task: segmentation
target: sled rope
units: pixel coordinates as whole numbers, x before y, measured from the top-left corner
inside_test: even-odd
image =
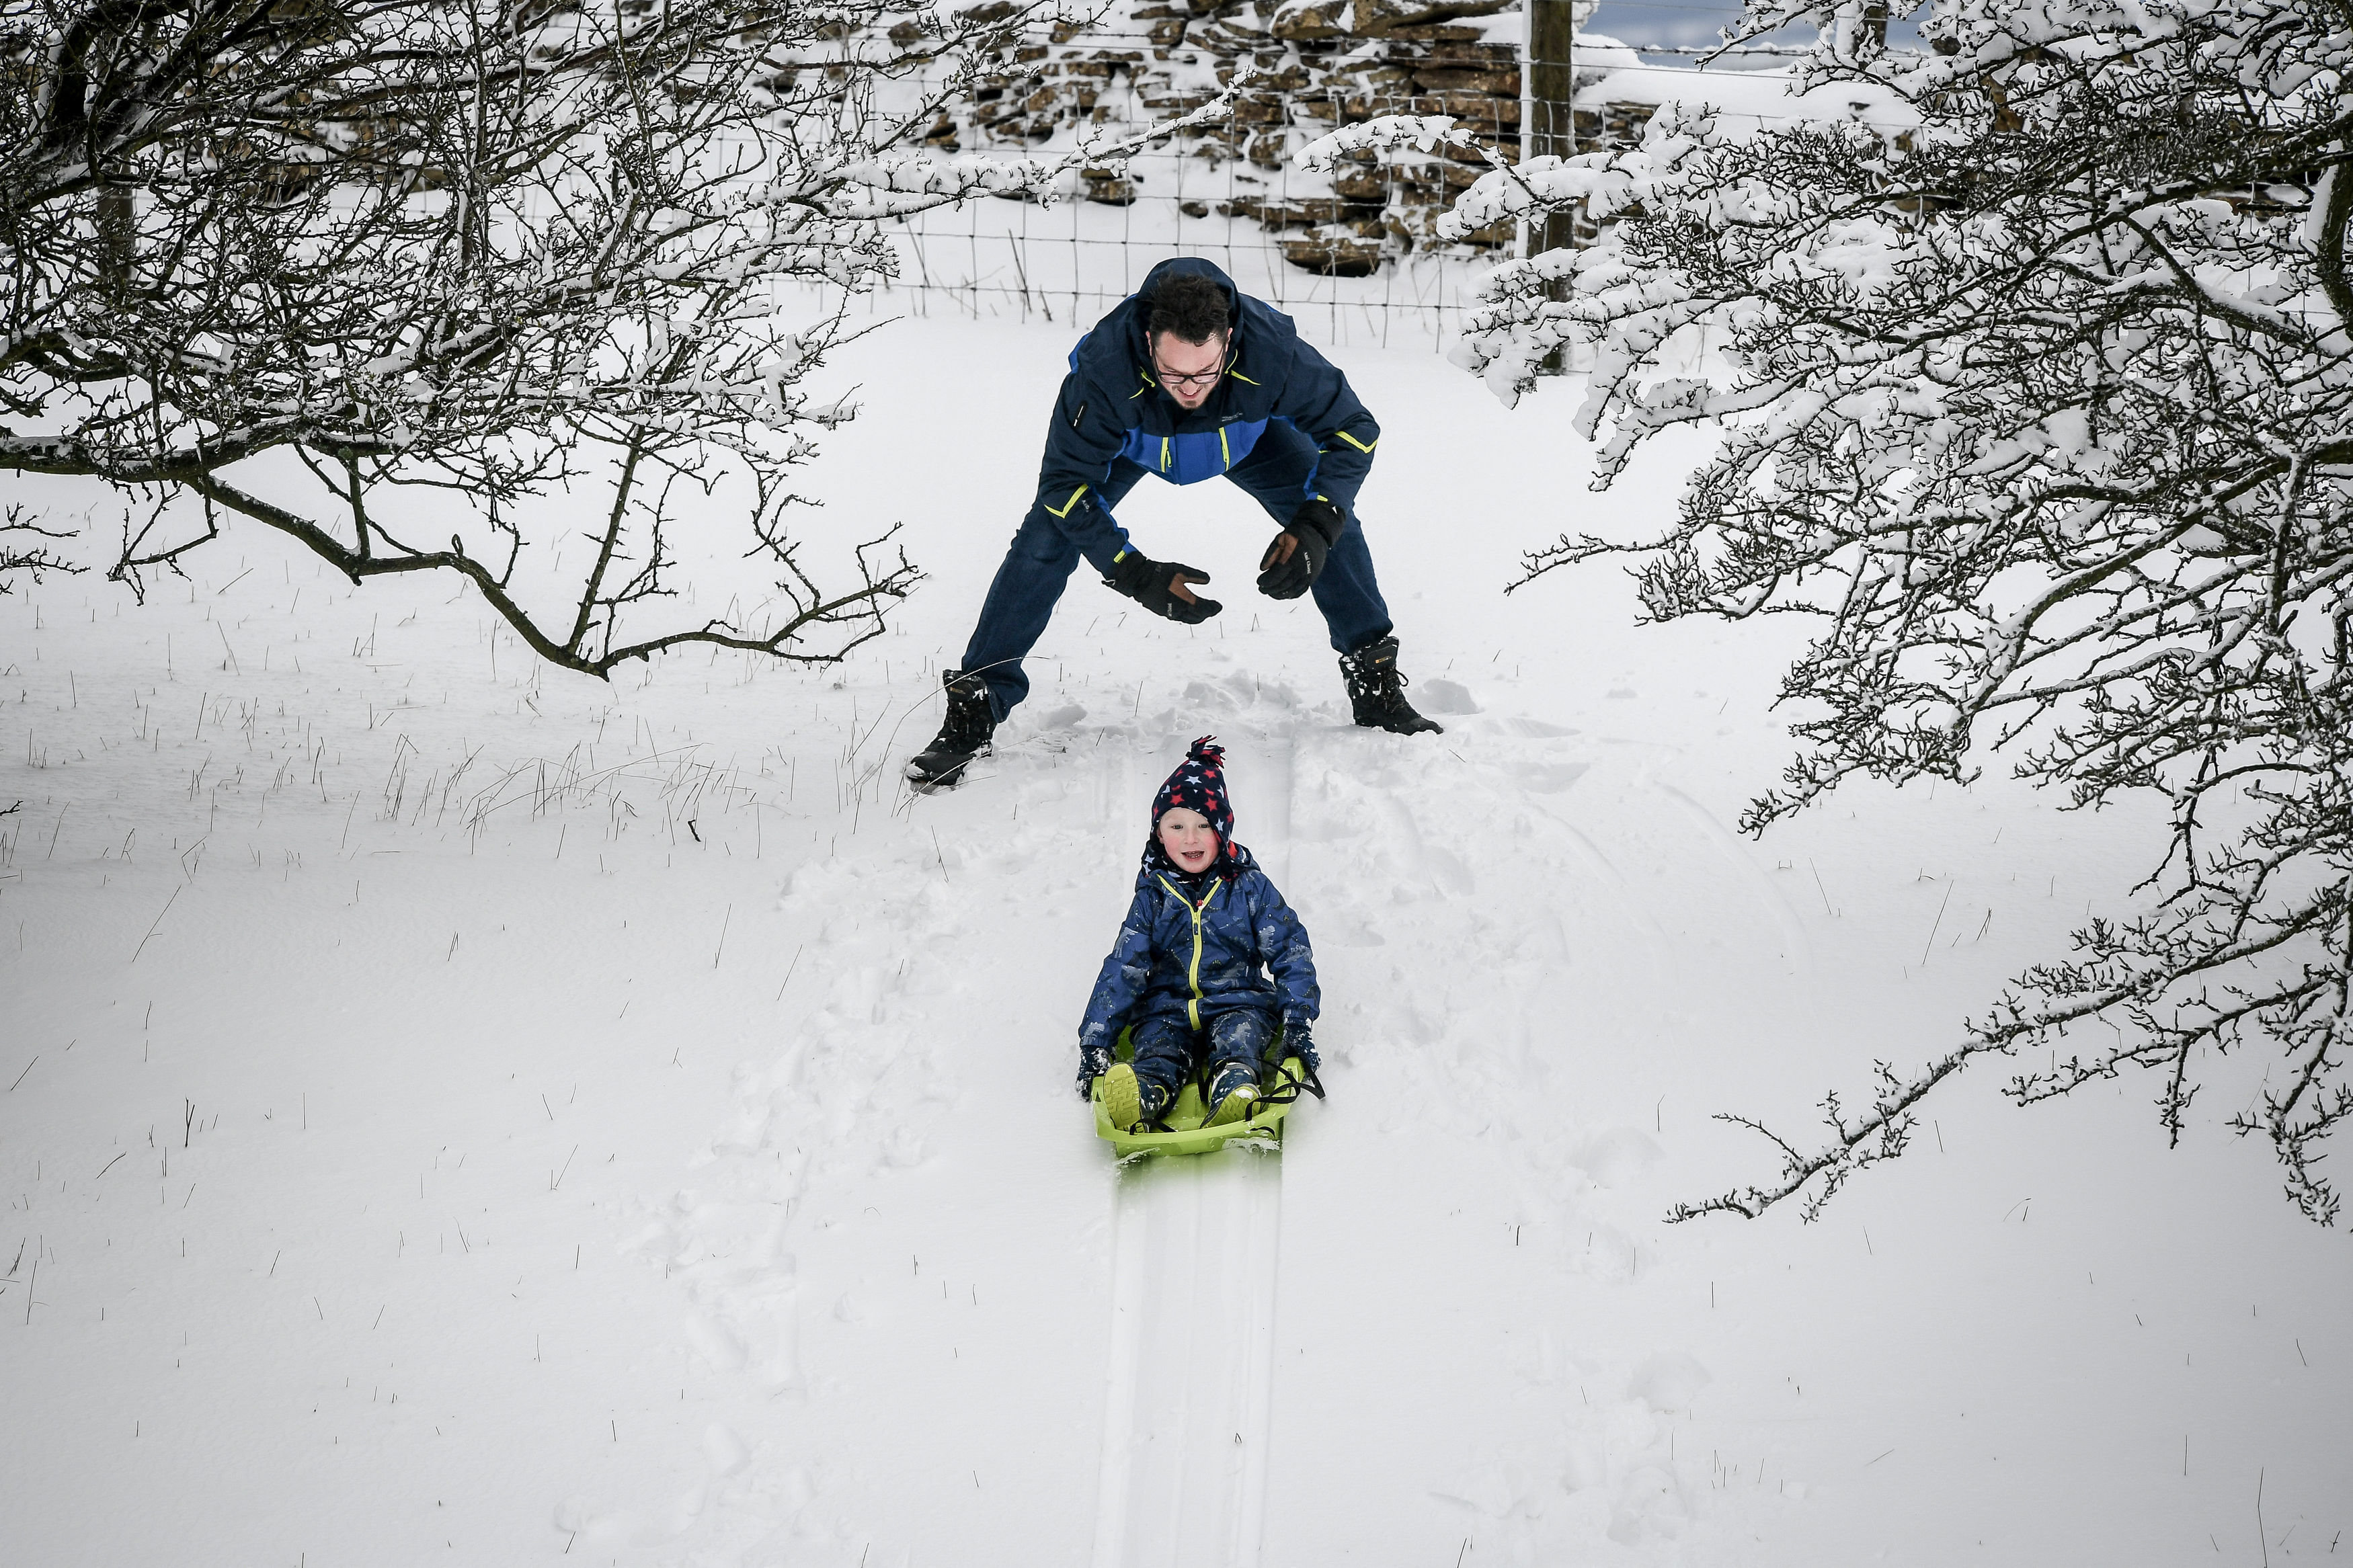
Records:
[[[1326,1096],[1316,1070],[1302,1062],[1300,1071],[1293,1072],[1288,1060],[1277,1068],[1277,1080],[1275,1086],[1260,1093],[1256,1104],[1262,1106],[1288,1105],[1296,1101],[1303,1089],[1322,1101]]]

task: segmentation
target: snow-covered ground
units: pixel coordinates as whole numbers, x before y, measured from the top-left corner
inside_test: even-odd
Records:
[[[1757,844],[1725,826],[1788,751],[1767,703],[1791,628],[1636,627],[1625,583],[1601,572],[1501,595],[1518,551],[1568,527],[1630,528],[1671,507],[1681,450],[1609,499],[1584,495],[1567,387],[1507,413],[1426,348],[1337,353],[1386,430],[1364,506],[1418,696],[1449,731],[1415,741],[1352,729],[1314,614],[1250,590],[1266,521],[1226,487],[1141,488],[1122,512],[1140,541],[1213,571],[1228,613],[1198,632],[1150,621],[1081,574],[1034,665],[1038,690],[967,788],[913,801],[896,784],[1027,494],[1069,327],[927,321],[881,331],[841,367],[867,406],[811,473],[844,529],[898,518],[931,578],[885,637],[832,672],[683,656],[605,685],[542,669],[452,583],[383,580],[356,594],[256,529],[238,529],[142,609],[93,574],[1,598],[0,896],[1,1557],[27,1564],[994,1564],[2253,1563],[2329,1557],[2353,1518],[2352,1258],[2282,1202],[2265,1156],[2219,1130],[2253,1082],[2221,1081],[2168,1153],[2139,1082],[2022,1113],[1970,1074],[1937,1105],[1914,1154],[1852,1188],[1822,1221],[1662,1223],[1668,1206],[1770,1172],[1767,1148],[1709,1116],[1734,1109],[1804,1133],[1820,1090],[1925,1055],[2085,911],[2126,908],[2147,821],[2069,816],[2010,784],[1848,795]],[[1331,1101],[1299,1111],[1281,1160],[1117,1173],[1070,1089],[1074,1023],[1126,897],[1152,789],[1194,735],[1229,746],[1239,823],[1316,939]]]

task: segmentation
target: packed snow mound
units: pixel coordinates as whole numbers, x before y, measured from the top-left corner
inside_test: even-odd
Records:
[[[85,575],[1,599],[0,874],[0,1165],[17,1236],[0,1235],[0,1511],[22,1561],[915,1565],[1146,1563],[1198,1526],[1206,1563],[1820,1564],[1876,1541],[1910,1568],[1993,1560],[2191,1563],[2243,1532],[2259,1470],[2268,1544],[2282,1560],[2343,1528],[2353,1381],[2331,1349],[2353,1267],[2207,1119],[2168,1152],[2135,1094],[2014,1112],[1986,1084],[1958,1083],[1902,1162],[1843,1195],[1822,1222],[1663,1224],[1670,1204],[1770,1174],[1772,1151],[1714,1113],[1800,1126],[1823,1089],[1923,1055],[2089,909],[2128,910],[2137,825],[2070,816],[2002,782],[1898,796],[1865,788],[1759,842],[1725,826],[1788,750],[1769,711],[1782,627],[1636,629],[1627,584],[1607,572],[1500,595],[1528,539],[1592,523],[1566,396],[1511,416],[1430,353],[1339,353],[1385,434],[1363,510],[1414,691],[1448,728],[1413,740],[1356,730],[1313,608],[1232,591],[1219,620],[1194,630],[1150,621],[1080,575],[1030,666],[1036,690],[964,788],[918,799],[897,785],[1035,478],[1029,453],[1071,331],[933,321],[875,334],[844,372],[869,405],[807,472],[830,518],[896,520],[931,577],[886,637],[817,674],[709,655],[664,660],[607,687],[535,666],[470,595],[412,579],[350,590],[269,536],[236,531],[144,610]],[[1276,1165],[1203,1164],[1125,1184],[1071,1090],[1076,1020],[1130,889],[1152,790],[1194,735],[1226,743],[1238,823],[1317,944],[1328,1100],[1299,1110]],[[1136,540],[1246,580],[1271,530],[1257,510],[1208,487],[1138,489],[1121,513]],[[1680,479],[1667,452],[1605,504],[1663,518]],[[942,384],[989,387],[942,416]]]

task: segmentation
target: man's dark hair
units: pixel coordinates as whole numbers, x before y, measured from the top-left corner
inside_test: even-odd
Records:
[[[1164,281],[1151,298],[1147,338],[1166,331],[1185,342],[1193,344],[1206,343],[1211,336],[1227,329],[1229,316],[1224,289],[1209,279],[1195,274],[1180,274]]]

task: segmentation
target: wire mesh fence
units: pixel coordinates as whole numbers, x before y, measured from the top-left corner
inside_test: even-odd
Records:
[[[1354,277],[1293,260],[1295,255],[1329,255],[1328,239],[1293,237],[1241,210],[1244,204],[1283,209],[1306,201],[1331,202],[1327,189],[1295,195],[1282,172],[1255,181],[1230,162],[1217,167],[1181,153],[1137,158],[1129,166],[1144,189],[1116,204],[1080,197],[1051,205],[989,197],[934,210],[892,226],[902,266],[892,289],[922,316],[947,310],[979,318],[1039,319],[1085,327],[1134,291],[1155,264],[1173,255],[1200,256],[1218,263],[1242,289],[1292,316],[1304,334],[1328,344],[1415,345],[1440,351],[1459,329],[1472,286],[1501,253],[1461,246],[1419,248],[1383,255]]]
[[[1397,30],[1380,38],[1275,37],[1231,4],[1180,22],[1164,6],[1029,37],[953,123],[944,116],[930,140],[945,149],[1068,146],[1085,125],[1143,125],[1204,102],[1240,68],[1258,72],[1227,114],[1130,159],[1123,170],[1088,170],[1052,205],[990,196],[923,213],[889,226],[900,268],[883,304],[919,314],[1046,321],[1083,329],[1134,290],[1155,264],[1173,255],[1202,256],[1219,264],[1241,289],[1291,315],[1309,339],[1332,346],[1376,345],[1445,352],[1461,333],[1481,279],[1506,257],[1594,239],[1592,224],[1564,215],[1535,235],[1506,226],[1465,236],[1440,232],[1440,221],[1489,165],[1462,148],[1357,157],[1330,174],[1299,168],[1291,154],[1341,125],[1385,114],[1443,115],[1511,157],[1637,146],[1657,106],[1689,90],[1757,121],[1810,117],[1784,111],[1757,59],[1712,73],[1645,62],[1613,39],[1588,52],[1567,30],[1567,4],[1538,5],[1535,18],[1511,11]]]
[[[987,197],[916,216],[892,226],[900,265],[895,290],[914,312],[1041,319],[1084,326],[1131,293],[1158,260],[1184,253],[1216,260],[1242,289],[1292,315],[1304,333],[1324,343],[1442,346],[1457,332],[1473,285],[1515,242],[1511,231],[1453,240],[1436,234],[1437,221],[1485,166],[1461,152],[1361,161],[1332,174],[1298,168],[1291,154],[1341,124],[1388,112],[1447,113],[1490,140],[1516,144],[1521,113],[1517,16],[1427,28],[1416,38],[1274,37],[1248,7],[1229,6],[1140,26],[1149,10],[1025,38],[982,83],[975,103],[934,131],[934,144],[976,151],[1068,146],[1089,126],[1146,124],[1205,102],[1239,71],[1253,72],[1229,110],[1110,169],[1085,171],[1053,205]]]

